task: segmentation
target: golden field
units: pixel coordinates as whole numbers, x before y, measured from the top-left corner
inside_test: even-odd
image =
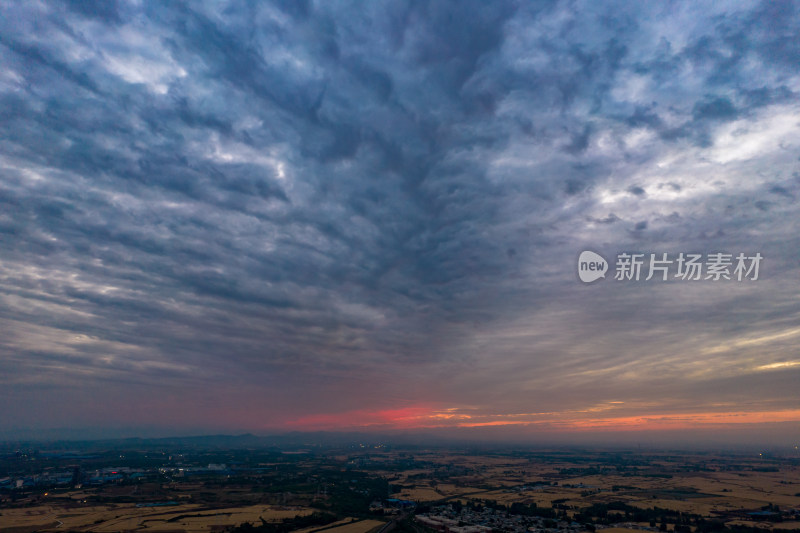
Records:
[[[24,533],[36,531],[64,531],[73,530],[109,533],[123,531],[205,533],[248,522],[258,524],[261,520],[274,521],[310,513],[310,509],[283,509],[260,505],[212,509],[196,504],[187,504],[165,507],[137,507],[132,504],[118,504],[75,508],[56,504],[46,504],[33,507],[10,509],[3,509],[0,524],[0,533]]]

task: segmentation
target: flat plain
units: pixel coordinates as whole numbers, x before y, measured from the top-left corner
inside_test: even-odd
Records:
[[[413,501],[420,508],[445,505],[493,505],[511,509],[515,504],[546,511],[563,520],[585,520],[588,510],[602,509],[606,533],[623,533],[627,529],[653,529],[652,520],[634,520],[635,510],[662,510],[694,520],[715,520],[726,525],[785,531],[800,528],[800,456],[794,454],[609,451],[597,450],[508,450],[500,452],[414,448],[360,447],[354,449],[272,454],[267,459],[253,451],[214,452],[213,461],[227,461],[238,466],[217,472],[199,467],[212,460],[201,452],[180,454],[180,468],[175,468],[173,456],[152,468],[129,469],[109,483],[48,487],[42,484],[0,490],[0,533],[32,533],[38,531],[94,531],[100,533],[124,531],[203,533],[231,529],[244,524],[278,524],[326,512],[333,518],[322,524],[299,525],[294,529],[308,533],[321,530],[331,533],[370,533],[395,518],[397,500]],[[5,470],[10,481],[18,474],[11,470],[27,465],[19,459]],[[674,531],[680,522],[661,524],[661,531]],[[69,467],[89,470],[89,466],[70,459]],[[101,452],[92,466],[100,465],[104,459]],[[43,470],[63,468],[59,462]],[[682,532],[697,528],[684,525]],[[124,456],[139,457],[133,451]]]

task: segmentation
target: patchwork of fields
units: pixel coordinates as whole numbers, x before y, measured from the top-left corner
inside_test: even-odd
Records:
[[[106,484],[71,488],[22,488],[0,492],[0,533],[32,533],[38,531],[148,532],[199,533],[222,531],[246,524],[276,524],[305,533],[368,533],[379,530],[398,515],[397,500],[414,502],[419,506],[493,506],[563,521],[589,521],[613,533],[608,527],[654,529],[654,520],[663,515],[660,531],[692,532],[702,520],[714,520],[732,526],[758,527],[767,530],[800,530],[800,458],[717,454],[557,451],[476,453],[418,449],[402,451],[378,448],[322,454],[278,454],[252,459],[253,452],[239,451],[216,459],[244,465],[250,457],[252,466],[216,471],[198,469],[190,480],[162,466]],[[192,463],[210,463],[207,455],[179,455],[183,470],[190,471]],[[16,469],[28,464],[16,458]],[[92,459],[99,464],[106,460],[100,455]]]

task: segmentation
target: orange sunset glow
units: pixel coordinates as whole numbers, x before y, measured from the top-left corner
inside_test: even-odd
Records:
[[[416,406],[399,409],[375,411],[363,410],[332,414],[311,415],[287,423],[288,427],[299,429],[392,429],[468,428],[514,426],[528,426],[544,432],[619,431],[650,431],[688,429],[739,428],[751,425],[792,422],[800,423],[800,409],[746,412],[664,413],[649,415],[594,417],[584,412],[501,414],[481,414],[462,412],[456,408],[438,410],[423,406]]]

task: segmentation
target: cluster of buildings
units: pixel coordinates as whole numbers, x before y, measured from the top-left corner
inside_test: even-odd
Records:
[[[586,525],[574,521],[556,520],[533,516],[527,516],[511,514],[506,511],[485,507],[477,509],[463,506],[459,511],[449,505],[435,507],[429,514],[419,514],[415,517],[418,522],[430,528],[443,533],[489,533],[494,530],[516,533],[587,533],[596,529],[599,533],[604,526]],[[656,528],[645,527],[631,523],[624,523],[606,527],[620,527],[656,532]]]
[[[457,511],[451,505],[435,507],[430,513],[422,515],[416,515],[416,520],[429,528],[446,533],[488,533],[493,530],[499,530],[516,533],[580,533],[588,531],[584,525],[576,522],[555,521],[539,517],[517,515],[511,514],[503,510],[498,510],[488,507],[478,509],[464,507]]]
[[[89,485],[94,486],[131,481],[137,481],[162,477],[175,478],[204,475],[229,475],[234,472],[224,464],[210,464],[206,467],[163,467],[147,469],[124,467],[108,467],[92,470],[83,470],[77,468],[67,471],[45,471],[31,475],[13,475],[0,478],[0,490],[10,490],[31,488],[68,487],[80,488]]]
[[[76,472],[72,471],[60,471],[56,472],[44,472],[39,474],[22,476],[8,476],[0,478],[0,490],[5,489],[20,489],[38,486],[44,486],[61,487],[74,486],[76,482]]]
[[[419,515],[415,517],[417,521],[429,528],[446,533],[489,533],[492,528],[487,526],[477,524],[473,525],[468,525],[464,524],[459,526],[459,521],[454,519],[436,515]]]
[[[382,502],[376,500],[371,503],[369,508],[370,512],[381,512],[384,514],[397,514],[402,511],[414,509],[416,506],[416,502],[409,500],[404,500],[393,498],[387,498]]]

